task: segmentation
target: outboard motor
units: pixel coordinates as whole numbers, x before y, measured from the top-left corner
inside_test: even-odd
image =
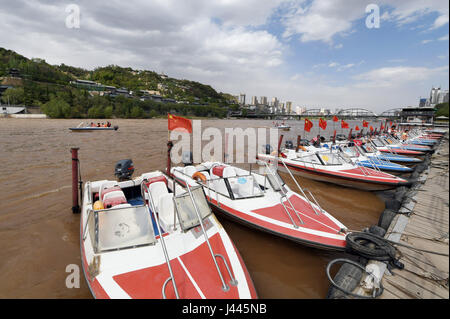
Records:
[[[115,168],[115,175],[118,181],[123,181],[130,180],[132,175],[134,172],[134,165],[131,159],[127,159],[125,160],[121,160],[116,163]]]
[[[291,140],[287,140],[289,141],[286,141],[285,146],[286,149],[294,149],[294,146],[292,141]]]
[[[193,155],[191,151],[184,151],[182,155],[182,163],[185,165],[183,166],[188,166],[193,165]]]

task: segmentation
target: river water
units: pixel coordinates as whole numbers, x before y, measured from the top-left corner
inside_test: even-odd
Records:
[[[79,215],[72,214],[71,183],[71,147],[78,147],[83,181],[107,179],[114,180],[114,165],[118,160],[131,158],[135,165],[135,176],[157,169],[164,170],[166,163],[167,121],[159,119],[151,120],[114,120],[112,125],[119,125],[119,130],[114,132],[73,133],[67,128],[77,126],[80,120],[44,120],[0,119],[0,248],[0,298],[92,298],[81,271],[80,288],[66,289],[67,265],[75,264],[81,267],[79,239]],[[327,262],[342,255],[310,248],[248,228],[224,219],[219,214],[219,219],[229,234],[241,254],[253,280],[260,298],[325,298],[329,285],[325,273]],[[313,193],[321,206],[350,229],[360,229],[377,223],[380,214],[384,209],[384,202],[372,193],[308,180],[297,177],[298,182]],[[272,127],[272,121],[258,120],[202,120],[202,128],[215,127],[222,129],[229,127]],[[317,122],[311,132],[304,136],[303,121],[286,121],[294,128],[285,137],[296,143],[297,133],[310,139],[318,133]],[[333,124],[329,123],[325,137],[333,134]],[[281,175],[294,190],[295,186],[288,176]],[[358,124],[361,129],[361,121],[349,121],[351,128]],[[379,127],[379,123],[370,123],[375,127]]]

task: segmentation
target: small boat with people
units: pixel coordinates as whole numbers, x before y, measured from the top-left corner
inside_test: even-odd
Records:
[[[275,128],[277,128],[284,131],[289,131],[291,128],[292,127],[286,124],[285,123],[285,122],[280,123],[282,124],[276,123],[274,123]]]
[[[205,162],[195,166],[175,167],[170,170],[176,182],[189,187],[202,186],[208,201],[212,208],[230,219],[255,229],[259,230],[306,245],[329,250],[345,250],[347,228],[327,212],[320,206],[311,192],[301,187],[291,174],[299,192],[295,192],[290,188],[276,171],[276,167],[270,166],[265,162],[260,161],[258,170],[245,169],[219,162]]]
[[[103,131],[117,131],[119,128],[119,126],[112,126],[112,125],[109,121],[106,123],[98,123],[96,124],[92,122],[88,125],[86,125],[82,122],[76,127],[69,128],[69,130],[73,131],[74,132],[82,132]]]
[[[133,163],[127,160],[119,162],[116,166],[117,181],[103,180],[86,182],[83,189],[80,228],[80,243],[83,268],[88,285],[95,298],[119,298],[154,299],[165,298],[200,299],[211,298],[216,299],[257,298],[256,290],[246,267],[231,239],[211,211],[202,188],[198,186],[184,188],[178,185],[167,175],[158,171],[143,174],[131,180],[131,175],[134,170]]]

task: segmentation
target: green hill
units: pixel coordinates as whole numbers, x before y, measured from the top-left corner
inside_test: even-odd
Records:
[[[150,117],[165,114],[169,111],[174,111],[183,115],[224,117],[233,102],[231,95],[215,91],[211,86],[193,81],[176,79],[147,70],[138,70],[112,65],[91,70],[65,65],[51,65],[41,59],[29,59],[11,50],[0,48],[0,80],[2,84],[14,87],[5,91],[2,98],[5,103],[8,99],[15,104],[23,104],[29,106],[40,106],[42,110],[52,117]],[[127,97],[119,96],[113,97],[101,94],[95,90],[73,85],[69,82],[77,80],[93,81],[101,84],[101,87],[108,86],[123,88],[132,93]],[[149,98],[150,93],[159,93],[163,98],[176,100],[180,103],[159,103],[150,99],[140,101],[144,94]]]

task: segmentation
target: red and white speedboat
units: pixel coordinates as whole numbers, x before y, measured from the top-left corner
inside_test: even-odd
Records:
[[[303,196],[291,190],[274,170],[267,165],[260,167],[258,173],[221,163],[206,162],[196,166],[177,167],[172,168],[171,172],[176,181],[183,185],[202,185],[210,205],[219,212],[232,219],[248,226],[307,245],[327,249],[344,250],[346,242],[346,227],[321,208],[311,193],[307,196],[298,184]]]
[[[315,180],[363,190],[374,191],[392,189],[401,186],[409,185],[408,181],[396,176],[377,170],[356,165],[351,160],[344,157],[338,153],[310,152],[312,151],[297,152],[294,150],[286,150],[286,153],[282,153],[284,158],[280,158],[274,155],[262,154],[258,154],[258,159],[264,160],[273,163],[277,163],[280,170],[285,172],[289,169],[295,174],[299,176]]]
[[[85,183],[80,230],[80,240],[83,271],[94,298],[181,298],[185,299],[216,298],[257,298],[256,291],[245,265],[233,243],[210,209],[201,187],[185,189],[175,184],[172,179],[160,172],[151,172],[131,180],[119,182],[105,180]]]
[[[408,149],[407,148],[398,146],[399,147],[393,147],[382,142],[381,140],[377,139],[372,139],[371,142],[377,149],[379,151],[385,153],[390,153],[398,155],[415,156],[421,156],[425,155],[425,153],[416,149],[417,150]]]

